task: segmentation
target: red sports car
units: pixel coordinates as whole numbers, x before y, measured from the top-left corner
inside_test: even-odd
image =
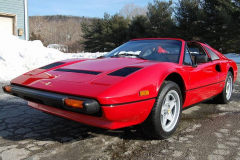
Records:
[[[219,103],[228,103],[231,97],[233,85],[237,77],[237,67],[235,62],[229,59],[208,45],[198,42],[191,41],[187,42],[181,39],[161,38],[154,39],[135,39],[128,42],[115,49],[104,56],[96,59],[73,59],[56,62],[28,72],[12,80],[10,85],[4,86],[3,90],[7,93],[27,100],[29,106],[45,112],[87,124],[108,129],[115,129],[132,125],[141,124],[145,133],[154,138],[163,139],[168,137],[173,134],[177,127],[181,116],[182,109],[212,98]]]

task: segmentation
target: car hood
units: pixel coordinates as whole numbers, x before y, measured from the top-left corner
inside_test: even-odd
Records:
[[[58,62],[36,69],[20,76],[12,80],[11,83],[17,85],[58,93],[62,93],[72,95],[92,98],[96,98],[100,103],[107,104],[118,103],[121,101],[114,98],[119,97],[124,95],[128,97],[123,100],[127,102],[134,99],[128,95],[133,95],[139,98],[150,98],[155,96],[155,94],[151,94],[150,96],[140,97],[138,95],[138,90],[145,90],[149,89],[153,93],[155,92],[155,88],[160,78],[160,71],[156,76],[156,72],[151,69],[154,68],[162,68],[162,72],[166,71],[164,68],[172,63],[164,62],[158,62],[145,60],[134,58],[105,58],[101,59],[70,60]],[[154,79],[153,82],[149,83],[149,78]],[[123,89],[126,85],[128,88]],[[104,100],[101,99],[107,99],[107,102]],[[128,89],[131,88],[131,91]]]
[[[86,59],[76,60],[76,59],[72,61],[68,60],[59,62],[61,65],[56,66],[55,63],[36,69],[29,72],[12,80],[11,83],[22,85],[30,86],[32,87],[36,87],[36,83],[49,83],[53,81],[75,82],[78,83],[89,83],[106,85],[110,85],[115,83],[123,78],[140,69],[144,67],[144,65],[138,65],[149,61],[140,59],[132,58],[103,58],[101,59]],[[113,75],[109,75],[112,73],[115,73],[120,70],[126,68],[127,66],[130,71],[124,71],[128,73],[120,76],[121,72]]]
[[[45,72],[48,74],[54,76],[58,80],[70,81],[74,82],[83,83],[88,83],[110,73],[120,69],[124,67],[144,62],[145,60],[136,59],[130,58],[106,58],[102,59],[97,59],[87,60],[72,64],[52,70]]]

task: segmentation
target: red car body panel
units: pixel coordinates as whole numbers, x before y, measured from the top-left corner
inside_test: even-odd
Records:
[[[52,107],[30,101],[28,106],[53,114],[80,122],[99,127],[110,129],[114,129],[142,123],[148,116],[155,102],[162,84],[169,76],[173,74],[181,77],[183,84],[183,108],[187,107],[217,95],[222,92],[228,71],[233,71],[234,83],[237,77],[237,67],[235,62],[227,58],[217,51],[202,43],[196,42],[203,47],[206,53],[210,56],[205,47],[209,47],[218,55],[219,59],[211,62],[200,64],[196,67],[183,64],[186,42],[179,39],[169,39],[183,42],[178,63],[153,61],[134,58],[125,58],[81,59],[63,60],[61,65],[48,69],[36,69],[16,78],[11,81],[11,85],[23,86],[27,88],[61,94],[93,99],[97,101],[101,107],[102,116],[96,117]],[[138,68],[139,70],[127,76],[111,76],[109,74],[125,67]],[[58,68],[69,70],[82,70],[92,72],[98,74],[91,74],[67,72],[63,72]],[[149,95],[140,96],[140,91],[149,91]],[[139,40],[150,40],[148,39],[136,39]]]
[[[31,102],[28,102],[28,105],[33,108],[52,114],[65,118],[66,118],[83,123],[90,125],[107,129],[115,129],[129,126],[134,125],[141,123],[146,119],[150,112],[155,101],[155,99],[151,99],[151,100],[142,101],[134,103],[125,104],[113,106],[102,106],[102,109],[103,113],[102,117],[95,117],[77,113],[56,108],[44,105]]]

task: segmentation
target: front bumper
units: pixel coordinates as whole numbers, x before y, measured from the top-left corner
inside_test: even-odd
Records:
[[[45,105],[62,109],[76,112],[86,114],[91,114],[100,115],[101,110],[100,109],[100,105],[96,100],[92,99],[78,97],[55,93],[39,90],[34,89],[20,86],[14,85],[10,85],[11,89],[11,92],[7,92],[3,86],[3,91],[6,93],[19,97],[28,101],[34,102],[36,103]],[[83,106],[83,108],[76,108],[65,105],[64,100],[64,99],[69,98],[84,101]]]
[[[140,101],[121,104],[116,104],[105,106],[99,104],[96,100],[60,94],[23,87],[14,85],[11,85],[12,89],[11,93],[4,91],[9,94],[22,98],[28,101],[28,105],[33,108],[55,115],[76,121],[90,125],[103,128],[110,129],[115,129],[129,126],[141,123],[146,119],[150,112],[155,102],[155,98]],[[85,101],[85,108],[81,110],[82,109],[77,109],[70,108],[64,104],[62,99],[67,98],[65,97],[73,98]]]

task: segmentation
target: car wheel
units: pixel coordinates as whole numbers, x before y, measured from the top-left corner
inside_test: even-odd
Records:
[[[229,103],[229,101],[230,101],[233,89],[233,76],[231,72],[228,72],[227,77],[225,83],[224,89],[223,90],[218,96],[214,98],[214,100],[216,103],[225,104]]]
[[[163,85],[161,87],[159,94],[153,107],[151,112],[147,118],[142,124],[142,128],[143,130],[148,136],[153,137],[159,139],[163,139],[167,138],[173,134],[177,127],[181,116],[182,106],[182,96],[181,91],[178,85],[175,83],[171,81],[164,81]]]

